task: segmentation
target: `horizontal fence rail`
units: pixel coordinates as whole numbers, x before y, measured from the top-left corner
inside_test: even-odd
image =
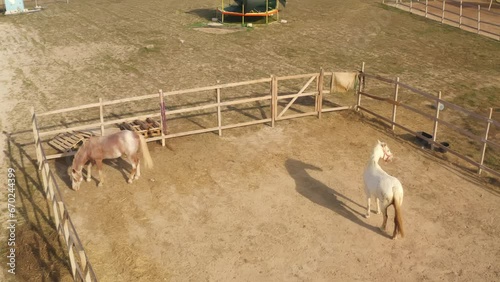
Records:
[[[483,116],[441,99],[441,92],[436,96],[417,89],[399,81],[399,77],[394,80],[362,72],[360,75],[362,81],[358,94],[356,109],[366,112],[384,121],[391,125],[393,131],[395,127],[400,128],[411,134],[424,140],[430,144],[432,148],[437,147],[450,153],[478,168],[478,174],[483,170],[500,177],[500,172],[488,167],[484,163],[485,155],[487,146],[495,147],[500,149],[500,144],[494,142],[489,139],[489,129],[492,124],[500,129],[500,122],[493,120],[492,117],[493,109],[489,108],[489,117]],[[447,147],[436,141],[438,130],[438,124],[446,126],[453,131],[465,136],[481,144],[482,144],[481,156],[480,160],[475,160],[457,151]],[[482,122],[486,123],[486,128],[485,135],[481,136],[476,135],[452,123],[439,118],[440,112],[440,104]],[[433,122],[434,124],[432,137],[431,139],[411,129],[406,125],[396,122],[397,111],[397,107],[401,107],[419,115]],[[406,104],[401,101],[398,97],[400,89],[406,89],[431,101],[435,106],[435,114],[431,115],[422,111],[422,110]],[[393,98],[382,97],[370,93],[362,86],[366,84],[366,79],[371,79],[383,82],[394,86]],[[392,105],[392,119],[383,116],[361,104],[361,97],[363,96]]]
[[[34,138],[36,157],[42,176],[44,191],[53,209],[53,217],[57,231],[65,240],[70,262],[72,275],[75,281],[98,281],[64,203],[60,189],[50,168],[48,160],[75,155],[75,151],[47,155],[43,146],[44,140],[60,133],[66,133],[79,130],[98,130],[102,136],[106,133],[106,126],[118,124],[124,122],[149,118],[160,118],[161,126],[161,136],[147,138],[147,142],[160,141],[165,147],[165,139],[217,131],[220,136],[223,130],[257,124],[270,123],[273,128],[277,120],[283,120],[305,116],[316,116],[321,117],[321,111],[325,112],[350,109],[352,106],[341,106],[322,109],[323,94],[331,93],[330,89],[323,89],[325,77],[331,77],[332,82],[334,73],[321,70],[319,73],[267,78],[249,81],[221,84],[184,90],[165,92],[160,90],[158,94],[152,94],[109,101],[104,101],[100,98],[98,103],[94,103],[36,114],[32,108],[32,127]],[[215,109],[217,114],[216,126],[211,127],[168,134],[167,123],[171,116]],[[257,102],[269,101],[271,116],[255,120],[222,125],[222,108]],[[89,116],[92,109],[99,109],[99,116],[93,119],[98,121],[83,125],[74,125],[67,127],[53,129],[54,125],[47,128],[40,127],[38,118],[48,118],[57,115],[79,111],[85,111]],[[155,102],[157,98],[159,102],[159,110],[150,113],[124,118],[104,119],[104,107],[119,106],[124,103],[137,102],[148,100]],[[183,94],[198,93],[204,91],[215,91],[215,101],[207,104],[196,106],[191,106],[167,110],[165,98]],[[257,97],[221,100],[221,91],[225,89],[262,83],[268,84],[269,90],[267,94]],[[312,97],[316,100],[314,107],[308,111],[294,114],[286,114],[299,97]],[[309,78],[297,93],[279,93],[279,83],[291,80],[304,79]],[[280,108],[279,101],[287,101],[286,106]]]
[[[95,122],[83,125],[79,125],[47,130],[43,127],[38,133],[40,137],[48,138],[60,133],[83,130],[99,130],[101,135],[106,135],[106,127],[139,119],[154,118],[161,118],[161,122],[166,124],[170,117],[181,114],[195,113],[200,111],[217,110],[217,126],[171,134],[162,131],[162,136],[147,138],[147,142],[162,141],[163,146],[165,139],[209,132],[218,132],[221,136],[222,130],[257,124],[270,123],[273,127],[276,121],[306,116],[321,116],[321,113],[349,109],[353,106],[340,106],[328,108],[323,108],[323,95],[332,93],[331,86],[325,86],[325,79],[333,80],[333,72],[325,72],[321,69],[320,73],[316,73],[266,78],[241,82],[221,84],[190,89],[165,92],[160,90],[158,94],[152,94],[103,102],[101,98],[98,103],[93,103],[64,109],[60,109],[37,114],[37,117],[45,117],[78,111],[87,111],[93,109],[99,109],[99,117],[94,117]],[[231,106],[241,105],[255,102],[269,102],[271,116],[253,121],[226,125],[222,125],[222,109]],[[117,118],[104,118],[104,111],[106,107],[117,106],[124,103],[146,101],[155,104],[157,98],[164,110],[131,117]],[[190,106],[167,110],[165,104],[165,98],[177,95],[205,92],[203,91],[215,91],[215,98],[213,102],[204,105]],[[268,84],[270,89],[268,94],[257,97],[234,99],[223,101],[220,93],[225,89],[258,84]],[[308,112],[289,114],[290,109],[300,97],[312,97],[315,101],[314,107]],[[309,78],[297,93],[279,93],[279,84],[285,81],[291,81]],[[76,152],[72,151],[47,155],[46,159],[52,159],[71,156]],[[278,104],[283,101],[287,101],[284,108]]]
[[[103,101],[100,97],[99,102],[75,107],[50,111],[38,114],[32,108],[32,128],[34,136],[36,157],[42,176],[44,191],[52,206],[57,230],[64,238],[68,251],[72,273],[75,281],[97,281],[96,276],[75,229],[64,203],[60,190],[50,169],[48,160],[75,155],[75,151],[47,155],[43,145],[46,139],[57,134],[80,130],[95,130],[104,136],[109,128],[105,127],[124,122],[149,118],[160,118],[161,128],[161,136],[146,138],[148,142],[161,141],[163,147],[166,139],[210,132],[216,132],[221,136],[223,130],[240,127],[266,123],[273,127],[277,121],[308,116],[315,116],[321,119],[321,114],[327,112],[354,109],[363,111],[373,115],[391,125],[393,130],[397,127],[427,141],[432,145],[443,149],[484,171],[500,176],[500,172],[494,170],[484,165],[486,146],[500,147],[500,145],[488,139],[489,126],[494,125],[500,128],[500,123],[492,119],[492,109],[488,118],[443,100],[440,92],[437,96],[425,92],[399,81],[399,78],[392,79],[364,72],[364,62],[361,71],[351,72],[357,77],[356,98],[357,102],[353,105],[338,105],[328,108],[324,108],[323,102],[327,94],[333,94],[335,72],[324,72],[322,68],[319,73],[284,76],[279,77],[272,75],[268,78],[233,83],[219,84],[203,87],[165,92],[159,89],[159,93],[108,101]],[[441,144],[436,141],[438,123],[483,144],[481,160],[477,161]],[[487,124],[487,129],[484,136],[477,136],[461,128],[439,118],[440,103]],[[433,137],[430,139],[406,125],[396,122],[396,115],[398,106],[434,121]],[[211,126],[197,129],[170,133],[168,123],[174,120],[176,115],[187,114],[195,115],[200,114],[216,116]],[[254,117],[249,121],[240,121],[223,125],[223,114],[231,111],[230,107],[262,102],[266,105],[259,104],[259,109],[268,109],[271,115],[263,114],[261,118]],[[147,101],[157,108],[133,117],[105,118],[104,113],[105,108],[113,106],[118,107],[125,103]],[[39,116],[45,118],[76,111],[85,111],[87,116],[92,116],[88,124],[83,125],[79,124],[75,125],[41,127],[38,120]],[[399,89],[406,89],[427,99],[436,105],[435,115],[428,114],[419,109],[403,103],[398,97]],[[195,94],[210,91],[211,98],[202,100],[202,105],[185,104],[168,107],[166,98],[187,94]],[[222,92],[232,87],[264,85],[264,89],[255,97],[246,96],[237,98],[231,97],[222,98]],[[375,80],[393,86],[395,90],[393,98],[381,97],[366,90],[366,79]],[[386,118],[368,107],[361,104],[362,96],[392,105],[392,118]],[[304,97],[314,100],[314,104],[296,105],[298,99]],[[285,83],[294,83],[294,87],[288,89]],[[100,114],[91,114],[91,109],[98,110]],[[300,84],[299,90],[293,90],[297,84]]]
[[[493,0],[490,5],[482,2],[483,6],[474,3],[452,0],[437,1],[427,0],[383,0],[384,4],[388,5],[419,15],[472,32],[486,36],[500,41],[500,14],[498,11],[498,4],[495,4],[492,9]]]

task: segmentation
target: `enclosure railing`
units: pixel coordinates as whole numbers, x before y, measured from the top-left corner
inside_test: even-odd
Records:
[[[98,281],[65,206],[61,192],[49,165],[48,160],[74,155],[75,151],[46,155],[44,147],[44,138],[58,134],[79,130],[97,129],[105,136],[106,126],[139,119],[159,117],[161,122],[161,136],[151,138],[147,138],[147,142],[160,141],[165,145],[165,139],[177,137],[216,131],[220,136],[224,129],[234,128],[256,124],[269,123],[274,127],[276,121],[306,116],[316,116],[321,117],[321,113],[352,108],[348,106],[342,106],[327,108],[323,108],[323,94],[330,93],[333,86],[333,73],[321,71],[316,73],[279,77],[274,76],[256,80],[241,82],[222,84],[191,89],[166,92],[159,90],[158,94],[154,94],[108,101],[104,101],[100,98],[98,102],[80,106],[56,110],[38,114],[32,108],[32,128],[34,136],[37,162],[42,173],[44,192],[51,203],[56,227],[58,231],[64,238],[68,250],[72,274],[76,281]],[[171,115],[200,111],[207,109],[217,109],[217,119],[214,127],[185,131],[167,135],[167,121]],[[270,117],[239,123],[222,125],[222,108],[256,101],[269,101],[271,112]],[[44,130],[39,127],[38,118],[78,111],[87,111],[91,109],[99,109],[99,122],[49,130]],[[124,103],[148,100],[159,99],[159,110],[147,114],[131,117],[105,120],[103,108]],[[168,110],[165,104],[165,97],[199,92],[204,91],[215,91],[215,102],[199,106]],[[269,93],[263,96],[222,101],[221,96],[221,90],[240,86],[261,84],[264,83],[269,84]],[[315,107],[304,113],[284,115],[299,97],[313,96],[315,100]],[[295,80],[308,79],[298,92],[293,94],[287,93],[279,93],[279,81]],[[324,85],[325,77],[331,77],[329,89],[324,90]],[[291,100],[283,107],[279,107],[279,100]]]
[[[500,172],[488,167],[484,163],[485,155],[487,146],[491,146],[500,149],[500,144],[496,143],[489,139],[489,135],[491,124],[500,127],[500,122],[496,121],[492,119],[493,109],[489,108],[489,114],[487,117],[470,111],[459,106],[441,99],[441,91],[436,95],[429,94],[399,81],[399,77],[395,79],[389,79],[376,75],[368,74],[362,71],[360,75],[361,81],[357,93],[358,97],[357,102],[356,109],[366,112],[388,123],[393,130],[398,127],[428,143],[433,147],[438,147],[442,150],[448,152],[469,163],[476,167],[479,174],[483,170],[500,177]],[[455,132],[465,136],[482,144],[481,149],[481,156],[479,160],[475,160],[471,157],[467,156],[436,141],[438,133],[438,125],[443,125]],[[485,132],[483,136],[478,136],[452,123],[439,118],[441,110],[445,107],[455,110],[479,121],[484,122],[485,126]],[[432,137],[425,136],[420,132],[416,132],[412,130],[407,126],[396,121],[398,107],[401,107],[428,119],[433,122],[433,128]],[[429,115],[421,110],[402,102],[398,97],[400,89],[406,89],[431,101],[435,106],[435,115]],[[383,97],[368,93],[364,87],[367,79],[373,79],[385,83],[393,85],[394,89],[393,98]],[[392,105],[392,115],[391,119],[385,117],[366,107],[361,104],[361,96],[385,102]]]
[[[44,191],[46,196],[52,207],[52,213],[56,228],[59,234],[63,237],[67,247],[72,275],[75,281],[97,281],[96,276],[82,244],[77,233],[67,209],[66,209],[63,198],[53,172],[51,170],[44,149],[42,145],[37,122],[37,116],[32,108],[31,115],[32,128],[34,136],[36,155],[40,166]]]
[[[491,9],[491,4],[483,3],[483,6],[477,4],[454,0],[443,1],[415,0],[383,0],[383,3],[409,12],[415,14],[419,15],[472,32],[490,37],[500,41],[500,13],[496,12]]]
[[[272,76],[256,80],[215,85],[190,89],[165,92],[159,90],[158,94],[152,94],[130,98],[107,101],[100,100],[95,103],[37,114],[38,117],[44,117],[71,112],[94,109],[99,108],[99,122],[50,130],[42,130],[37,134],[41,137],[53,136],[60,133],[82,130],[100,129],[101,135],[105,135],[106,126],[114,125],[139,119],[154,118],[160,118],[161,126],[161,136],[147,138],[147,142],[161,141],[164,146],[166,139],[177,137],[216,131],[221,135],[223,130],[257,124],[270,123],[273,127],[276,121],[306,116],[316,116],[321,117],[321,113],[349,109],[353,106],[340,106],[327,108],[323,107],[323,95],[332,92],[333,84],[333,72],[325,72],[321,69],[319,73],[313,73],[280,77]],[[217,117],[213,127],[167,134],[167,123],[170,116],[195,112],[208,109],[217,109]],[[269,101],[271,116],[264,118],[245,122],[223,125],[222,108],[260,101]],[[131,102],[138,102],[152,99],[158,99],[158,109],[146,114],[132,117],[106,119],[104,115],[105,107]],[[214,90],[214,102],[198,106],[184,107],[178,109],[168,110],[165,101],[167,97]],[[253,85],[267,83],[270,91],[263,96],[222,101],[221,94],[222,90],[247,85]],[[305,112],[293,114],[286,114],[299,97],[312,96],[315,101],[314,107]],[[279,86],[280,82],[307,78],[308,80],[297,93],[279,93]],[[74,155],[75,151],[46,155],[47,160]],[[285,106],[281,107],[278,101],[289,100]],[[325,85],[325,80],[330,79],[330,85]]]
[[[393,130],[396,126],[437,146],[478,167],[479,171],[484,170],[500,177],[499,172],[484,165],[486,146],[500,147],[500,145],[488,139],[490,125],[500,126],[499,122],[492,120],[492,108],[488,118],[474,113],[441,99],[441,94],[432,95],[403,83],[397,77],[395,80],[365,73],[363,64],[361,71],[356,72],[360,81],[356,90],[357,102],[351,106],[336,105],[329,108],[324,107],[325,94],[333,93],[334,85],[334,72],[324,72],[322,68],[319,73],[313,73],[278,77],[273,75],[268,78],[241,82],[222,84],[183,90],[165,92],[161,90],[154,94],[108,101],[100,100],[95,103],[37,114],[32,109],[32,124],[38,164],[42,173],[43,185],[47,198],[51,201],[57,228],[64,238],[68,248],[72,273],[76,280],[93,281],[97,280],[94,272],[70,218],[54,176],[49,167],[48,160],[74,155],[76,152],[69,152],[46,155],[42,139],[62,133],[80,130],[98,129],[105,136],[107,126],[138,119],[153,118],[160,118],[161,126],[161,136],[147,138],[147,142],[160,141],[165,145],[165,139],[209,132],[216,132],[221,136],[222,130],[258,124],[269,123],[273,128],[277,121],[307,116],[316,116],[321,119],[322,113],[350,109],[362,110],[390,124]],[[483,144],[481,159],[477,161],[441,144],[436,141],[438,124],[442,124]],[[170,134],[167,127],[172,115],[198,112],[209,109],[215,110],[216,116],[212,127],[182,131]],[[270,115],[254,120],[223,125],[222,108],[262,101],[269,103]],[[37,118],[78,111],[86,111],[90,115],[89,109],[99,109],[99,116],[92,119],[100,121],[88,124],[54,129],[40,128]],[[484,136],[477,136],[469,132],[439,118],[440,103],[482,121],[488,125]],[[396,121],[397,107],[402,107],[434,121],[434,131],[431,139]],[[104,118],[104,107],[117,106],[131,102],[145,101],[152,100],[157,109],[145,114],[124,118]],[[165,101],[167,97],[206,91],[213,91],[213,101],[199,106],[184,106],[174,109],[168,109]],[[417,108],[404,104],[398,97],[399,88],[405,88],[434,102],[437,110],[434,115],[430,115]],[[257,85],[264,84],[267,92],[257,96],[223,100],[221,94],[223,90],[236,87]],[[394,95],[392,99],[379,96],[366,92],[365,85],[367,79],[374,79],[394,86]],[[361,103],[362,96],[392,104],[392,119],[386,118]],[[287,114],[300,97],[313,97],[314,105],[303,109],[297,113]],[[291,93],[279,88],[284,81],[308,80],[302,84],[299,91]]]

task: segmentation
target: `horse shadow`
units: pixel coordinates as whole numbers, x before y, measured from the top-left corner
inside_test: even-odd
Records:
[[[293,159],[289,159],[285,162],[285,166],[291,177],[295,180],[297,192],[314,203],[329,209],[348,220],[349,220],[363,227],[387,238],[391,238],[387,233],[383,232],[376,226],[372,226],[361,219],[364,215],[345,204],[348,202],[361,208],[365,208],[337,191],[312,177],[307,171],[308,170],[322,171],[322,168]]]

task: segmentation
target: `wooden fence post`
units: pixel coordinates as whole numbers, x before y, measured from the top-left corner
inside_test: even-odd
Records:
[[[461,28],[462,24],[463,7],[463,5],[462,0],[460,0],[460,4],[459,17],[459,28]]]
[[[100,113],[100,117],[101,127],[100,125],[101,131],[101,136],[104,136],[105,132],[104,131],[104,124],[103,107],[103,103],[102,98],[99,98],[99,105],[100,103],[99,109]]]
[[[486,128],[484,137],[483,142],[481,157],[480,164],[478,171],[478,174],[481,174],[482,171],[481,166],[483,165],[486,151],[487,146],[487,142],[490,128],[492,119],[493,109],[494,108],[490,108],[489,111],[487,126]]]
[[[399,87],[399,82],[400,78],[398,77],[397,76],[395,84],[394,99],[393,109],[392,116],[392,124],[391,126],[393,133],[395,129],[396,116],[397,106],[398,95]]]
[[[273,75],[273,89],[274,103],[273,108],[274,106],[274,115],[273,120],[274,118],[275,122],[278,116],[278,82],[277,77]]]
[[[51,194],[50,181],[49,183],[50,176],[49,171],[46,170],[49,169],[48,163],[47,165],[45,161],[43,161],[42,171],[42,177],[46,199],[51,199]]]
[[[441,23],[443,23],[445,18],[445,2],[447,1],[443,0],[442,5],[442,14]]]
[[[271,125],[274,129],[275,126],[276,112],[277,111],[276,106],[276,102],[275,83],[275,76],[273,75],[271,75],[270,89],[271,99],[270,103],[271,107]]]
[[[31,115],[32,129],[34,137],[35,148],[36,158],[37,158],[38,170],[40,171],[42,167],[42,155],[40,150],[39,149],[39,144],[41,147],[38,131],[36,116],[35,112],[34,107],[30,108]]]
[[[428,16],[428,0],[426,0],[425,3],[425,18],[429,17]]]
[[[160,117],[161,129],[161,134],[162,138],[161,140],[162,146],[165,146],[165,136],[167,133],[167,129],[166,118],[165,109],[164,96],[162,91],[160,88],[159,92],[160,104],[160,111],[161,119]]]
[[[217,116],[218,132],[219,136],[222,136],[222,128],[221,107],[220,102],[221,104],[221,90],[222,89],[218,88],[216,90],[217,109]],[[221,82],[218,80],[215,82],[218,84]]]
[[[365,62],[362,62],[362,65],[361,72],[359,75],[359,79],[358,83],[359,83],[358,87],[357,96],[356,111],[359,111],[359,107],[361,102],[361,96],[360,92],[364,91],[363,86],[365,82],[364,73],[365,66]],[[332,77],[332,83],[333,81],[333,75]]]
[[[317,114],[318,118],[321,118],[322,110],[323,91],[324,77],[324,71],[322,67],[320,70],[320,72],[318,78],[318,84],[317,82],[318,88],[317,87],[318,94],[316,97],[316,106]]]
[[[438,126],[438,121],[440,110],[440,102],[442,95],[441,91],[439,91],[438,94],[438,99],[436,102],[436,109],[434,125],[432,137],[432,139],[435,143],[436,141],[437,132]],[[435,149],[434,148],[434,144],[432,142],[431,146],[431,150]]]
[[[480,17],[480,13],[481,7],[482,6],[478,5],[477,18],[477,32],[479,35],[480,31],[480,21],[481,23]]]
[[[409,12],[412,13],[412,4],[413,0],[410,0],[410,3]]]

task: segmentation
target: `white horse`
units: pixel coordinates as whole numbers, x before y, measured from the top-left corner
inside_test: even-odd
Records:
[[[371,197],[375,197],[377,204],[377,214],[380,214],[380,206],[379,201],[382,201],[383,222],[381,229],[385,232],[388,215],[387,217],[387,209],[390,205],[394,205],[395,211],[393,239],[396,239],[398,233],[400,233],[401,237],[404,237],[401,208],[403,200],[403,187],[398,179],[386,173],[378,164],[379,159],[383,159],[385,162],[392,160],[393,155],[386,143],[378,141],[368,162],[364,174],[364,180],[367,203],[367,212],[366,217],[370,217],[370,203]]]

